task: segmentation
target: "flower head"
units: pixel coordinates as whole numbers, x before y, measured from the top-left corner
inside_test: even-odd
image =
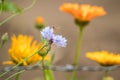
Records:
[[[120,64],[120,54],[111,53],[106,51],[102,51],[100,52],[88,52],[86,55],[86,57],[99,63],[100,65],[105,66],[109,66],[116,65]]]
[[[43,23],[44,23],[44,19],[40,16],[36,18],[36,23],[40,24]]]
[[[54,34],[53,28],[50,28],[49,26],[45,28],[41,31],[40,32],[44,40],[45,39],[49,40],[50,43],[53,43],[57,45],[57,46],[66,47],[67,42],[66,44],[67,40],[65,38],[60,35],[58,35]]]
[[[39,17],[36,18],[36,23],[35,27],[39,30],[43,29],[45,26],[44,19],[43,18],[39,16]]]
[[[92,6],[88,4],[84,4],[80,5],[76,3],[64,3],[64,4],[60,6],[60,10],[67,13],[71,14],[74,18],[79,20],[82,21],[89,21],[96,17],[105,15],[106,13],[102,7],[94,6]]]
[[[59,46],[66,47],[67,43],[66,44],[67,40],[65,38],[60,35],[57,35],[53,37],[53,43],[54,43]]]
[[[54,28],[50,28],[49,26],[45,28],[40,32],[41,34],[43,39],[45,39],[52,40],[54,36],[53,29]]]
[[[30,55],[37,50],[43,45],[42,43],[38,44],[37,43],[34,39],[34,42],[32,36],[29,36],[19,35],[17,38],[14,34],[11,39],[12,39],[11,47],[9,48],[8,52],[10,56],[10,58],[13,60],[11,61],[7,61],[2,63],[5,64],[13,64],[11,63],[16,64],[17,64],[27,57],[28,56]],[[24,64],[20,64],[24,66],[25,65],[33,64],[42,59],[42,57],[37,54],[36,54],[27,60],[22,63]],[[50,57],[46,56],[46,60],[50,59],[48,58]]]

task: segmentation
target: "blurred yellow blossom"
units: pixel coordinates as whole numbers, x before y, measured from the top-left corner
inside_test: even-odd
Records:
[[[74,18],[79,20],[82,21],[89,21],[96,17],[105,15],[106,13],[104,9],[102,8],[104,7],[92,6],[88,4],[80,4],[82,5],[75,3],[65,3],[61,5],[60,8],[61,11],[71,14]]]
[[[111,53],[106,51],[102,51],[100,52],[88,52],[86,55],[86,57],[99,63],[100,65],[105,66],[109,66],[116,65],[120,64],[120,54]]]
[[[35,52],[36,51],[41,47],[42,47],[43,44],[42,43],[38,44],[37,43],[34,39],[34,42],[32,36],[18,35],[18,36],[17,38],[14,34],[11,39],[12,41],[11,46],[8,51],[9,54],[12,61],[6,61],[2,63],[5,64],[17,64],[27,57],[28,56]],[[36,54],[27,60],[22,63],[24,64],[20,64],[24,66],[27,65],[33,64],[42,59],[42,57],[37,54]],[[46,56],[45,60],[49,60],[51,58],[48,56]]]
[[[114,80],[114,78],[110,76],[106,76],[106,78],[105,76],[103,80]]]

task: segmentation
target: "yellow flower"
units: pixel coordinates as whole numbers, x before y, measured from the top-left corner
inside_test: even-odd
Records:
[[[102,51],[100,52],[88,52],[86,55],[86,57],[99,63],[100,65],[105,66],[109,66],[116,65],[120,64],[120,54],[111,53],[106,51]]]
[[[114,78],[110,76],[106,76],[106,78],[105,76],[103,80],[114,80]]]
[[[71,14],[74,18],[79,20],[82,21],[89,21],[96,17],[105,15],[106,13],[102,7],[94,6],[92,6],[88,4],[84,4],[80,5],[76,3],[72,4],[74,3],[65,3],[61,5],[60,8],[61,11]]]
[[[14,34],[11,39],[12,41],[11,46],[8,51],[9,54],[11,59],[13,60],[11,61],[7,61],[2,63],[5,64],[17,64],[27,57],[28,56],[32,54],[42,46],[42,43],[38,44],[37,43],[34,39],[34,42],[32,36],[19,35],[17,38]],[[22,63],[24,64],[20,64],[24,66],[27,65],[33,64],[42,59],[42,57],[37,54],[36,54],[27,60]],[[48,56],[46,56],[45,60],[49,60],[50,57]]]

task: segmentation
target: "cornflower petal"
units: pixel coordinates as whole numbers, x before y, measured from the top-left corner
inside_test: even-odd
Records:
[[[63,37],[61,36],[63,35],[55,35],[53,38],[53,43],[57,45],[62,47],[66,47],[67,43],[67,40]]]
[[[53,28],[50,28],[49,26],[45,28],[40,32],[41,34],[43,39],[46,39],[51,40],[52,39],[54,35],[53,32]]]

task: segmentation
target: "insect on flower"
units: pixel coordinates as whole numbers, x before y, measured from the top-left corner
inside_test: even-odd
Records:
[[[41,32],[40,30],[40,34],[41,34],[43,39],[45,39],[49,40],[50,44],[52,42],[53,43],[57,45],[57,46],[66,47],[67,43],[67,40],[63,37],[61,36],[63,35],[58,35],[54,34],[54,31],[52,27],[46,26],[48,27],[45,27]]]

